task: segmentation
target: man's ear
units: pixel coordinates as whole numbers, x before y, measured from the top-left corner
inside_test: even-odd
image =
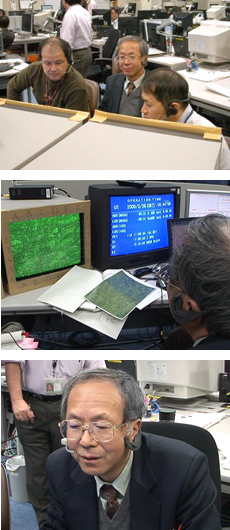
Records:
[[[142,421],[140,419],[133,421],[130,427],[130,433],[125,438],[125,443],[128,448],[133,451],[135,451],[139,449],[141,445],[141,429],[140,431]]]

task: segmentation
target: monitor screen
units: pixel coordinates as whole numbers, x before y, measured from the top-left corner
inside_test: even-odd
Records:
[[[176,187],[157,188],[149,184],[141,189],[112,185],[93,185],[89,187],[89,198],[91,202],[92,261],[92,265],[102,270],[109,268],[127,268],[154,263],[169,258],[167,220],[179,216],[180,194],[180,188]]]
[[[230,217],[230,191],[227,191],[194,190],[191,189],[186,191],[186,206],[185,217],[201,217],[213,213],[218,213]]]
[[[53,10],[53,5],[42,5],[41,7],[41,11],[50,10],[50,9]]]
[[[104,17],[102,18],[97,18],[93,19],[93,25],[100,26],[110,26],[111,24],[111,10],[109,9],[93,9],[92,12],[92,16],[94,16],[98,15]]]
[[[29,278],[50,272],[61,270],[82,262],[82,248],[81,244],[82,238],[81,233],[80,214],[76,214],[63,215],[56,217],[46,217],[39,219],[28,220],[9,224],[11,244],[12,251],[15,270],[15,276],[16,280]]]
[[[138,17],[136,16],[125,16],[121,15],[118,20],[118,28],[121,33],[123,36],[128,35],[139,35],[139,24]]]
[[[179,246],[181,245],[184,234],[186,233],[189,225],[192,219],[193,218],[179,218],[177,219],[169,219],[167,222],[168,227],[169,249],[169,257],[171,258],[174,253]]]
[[[23,14],[22,17],[22,31],[28,32],[31,33],[33,32],[33,15],[31,14]]]

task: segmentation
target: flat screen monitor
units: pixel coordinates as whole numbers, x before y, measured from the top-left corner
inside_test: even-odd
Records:
[[[152,360],[154,361],[136,360],[137,378],[143,389],[148,385],[148,391],[146,388],[146,394],[151,394],[155,391],[155,395],[164,397],[184,400],[203,396],[219,390],[219,374],[224,372],[224,360],[182,360],[178,361],[174,360]]]
[[[22,31],[28,32],[32,34],[33,32],[33,15],[27,13],[22,15]]]
[[[92,16],[97,16],[95,15],[103,16],[103,18],[99,18],[93,19],[93,25],[98,26],[111,26],[111,10],[109,9],[93,9],[92,12]]]
[[[2,233],[3,277],[6,289],[11,294],[16,294],[54,283],[68,271],[71,266],[78,265],[87,268],[91,267],[90,248],[90,201],[66,200],[60,199],[52,200],[48,206],[46,200],[37,201],[37,206],[25,206],[25,201],[2,200],[2,216],[1,229]]]
[[[165,11],[156,11],[156,18],[159,19],[167,19],[169,16],[169,14]]]
[[[169,257],[171,258],[178,247],[181,245],[183,237],[187,231],[189,225],[192,220],[192,218],[178,218],[174,219],[169,219],[167,222],[168,227],[169,249]]]
[[[168,258],[169,254],[168,242],[167,219],[179,217],[180,201],[180,187],[156,187],[149,182],[145,187],[139,189],[134,187],[122,186],[115,184],[90,185],[88,195],[91,202],[92,262],[93,266],[103,270],[114,268],[121,268],[125,269],[155,263]]]
[[[41,11],[42,11],[51,10],[49,9],[53,10],[53,5],[42,5],[41,7]]]
[[[157,26],[158,26],[163,22],[159,20],[156,21],[147,21],[146,25],[147,27],[147,42],[154,48],[156,48],[164,52],[168,51],[167,50],[166,40],[166,36],[157,33],[156,30]]]
[[[230,191],[206,190],[202,190],[188,189],[186,192],[186,202],[185,217],[202,217],[209,214],[214,213],[218,213],[230,217]]]
[[[178,36],[180,35],[176,36],[173,36],[172,42],[174,49],[175,55],[178,56],[183,57],[187,57],[189,56],[188,47],[188,37]]]
[[[128,12],[129,14],[133,14],[133,16],[136,12],[136,3],[128,3]]]
[[[139,26],[138,17],[136,16],[125,16],[121,15],[118,20],[118,28],[121,33],[122,36],[129,35],[139,35]]]
[[[173,15],[174,20],[176,21],[180,21],[182,29],[186,29],[193,26],[193,19],[198,13],[198,11],[193,11],[189,12],[178,12],[180,13],[175,12]]]

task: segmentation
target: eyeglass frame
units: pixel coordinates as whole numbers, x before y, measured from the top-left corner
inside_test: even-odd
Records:
[[[136,59],[142,58],[142,56],[140,55],[136,56],[138,55],[133,56],[127,55],[123,55],[118,53],[117,57],[118,61],[122,61],[123,62],[127,59],[131,62],[135,62]]]
[[[130,421],[130,420],[122,424],[117,426],[113,426],[110,422],[104,421],[92,422],[91,421],[89,425],[84,425],[78,420],[74,419],[70,420],[62,420],[61,424],[60,422],[59,424],[60,432],[63,438],[65,438],[70,441],[72,442],[76,442],[80,441],[85,431],[88,430],[89,433],[96,442],[103,443],[107,443],[113,440],[115,430],[126,425],[131,422]],[[111,428],[113,433],[111,440],[99,440],[95,438],[90,430],[90,425],[94,425],[99,423],[101,424],[103,423],[108,425],[112,427]],[[81,428],[81,434],[79,438],[80,439],[76,439],[68,438],[62,434],[61,428],[63,423],[66,422],[70,422],[70,421],[78,423]]]

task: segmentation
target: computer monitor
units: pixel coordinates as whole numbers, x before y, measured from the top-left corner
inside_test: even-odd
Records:
[[[91,202],[92,262],[93,266],[101,270],[116,268],[126,269],[155,263],[168,258],[169,254],[168,242],[167,219],[179,217],[180,201],[180,187],[156,187],[149,182],[145,187],[141,188],[122,186],[115,184],[101,184],[89,186],[88,195]]]
[[[208,214],[214,213],[218,213],[230,217],[230,191],[204,190],[188,189],[186,192],[186,200],[185,217],[202,217]]]
[[[168,219],[167,224],[168,228],[169,248],[169,258],[171,258],[176,250],[181,244],[184,236],[188,229],[189,225],[192,220],[192,218],[178,218],[174,219]]]
[[[17,294],[38,288],[47,286],[55,282],[67,272],[72,266],[77,265],[87,268],[91,267],[90,215],[90,202],[62,197],[54,198],[47,204],[47,200],[34,201],[34,206],[28,206],[28,201],[18,200],[2,199],[1,226],[2,252],[2,270],[3,282],[9,294]]]
[[[188,47],[188,37],[178,36],[180,35],[176,36],[174,34],[172,41],[173,46],[174,48],[174,52],[176,56],[184,57],[188,57],[189,56]]]
[[[120,16],[118,20],[118,28],[122,36],[129,35],[139,35],[139,26],[138,17],[136,16],[126,16],[120,15]]]
[[[146,389],[146,394],[151,394],[155,391],[155,395],[170,399],[174,398],[181,400],[185,400],[207,395],[211,393],[219,391],[219,374],[224,372],[224,360],[218,360],[154,360],[150,361],[146,360],[136,360],[137,379],[144,390],[147,384],[149,389]]]
[[[136,3],[128,3],[128,13],[131,14],[135,15],[136,11]]]
[[[28,13],[22,15],[22,31],[24,31],[32,34],[33,32],[33,15]]]
[[[228,21],[221,21],[205,20],[201,22],[200,26],[188,32],[188,38],[189,52],[192,54],[196,54],[197,57],[211,63],[217,63],[226,61],[230,62],[230,48],[229,44],[230,40],[230,25]]]
[[[166,11],[165,11],[160,10],[156,11],[156,18],[159,19],[166,19],[170,16],[169,15]]]
[[[53,10],[53,5],[42,5],[41,7],[41,11],[42,11],[51,10],[49,9]]]
[[[109,9],[93,9],[92,12],[92,16],[97,16],[95,15],[103,16],[103,18],[97,18],[93,19],[93,25],[100,26],[111,26],[111,10]]]
[[[148,43],[149,43],[151,47],[156,48],[164,52],[166,52],[167,51],[166,36],[157,33],[156,28],[157,30],[157,26],[161,25],[162,21],[160,20],[156,20],[152,21],[147,21],[146,26],[147,32],[146,39]]]
[[[177,21],[181,22],[181,26],[182,30],[188,30],[186,29],[193,26],[193,21],[194,17],[198,14],[198,11],[194,11],[192,12],[174,12],[173,17],[175,21]]]
[[[11,10],[9,11],[8,12],[8,16],[23,16],[21,15],[27,11],[25,10]]]

